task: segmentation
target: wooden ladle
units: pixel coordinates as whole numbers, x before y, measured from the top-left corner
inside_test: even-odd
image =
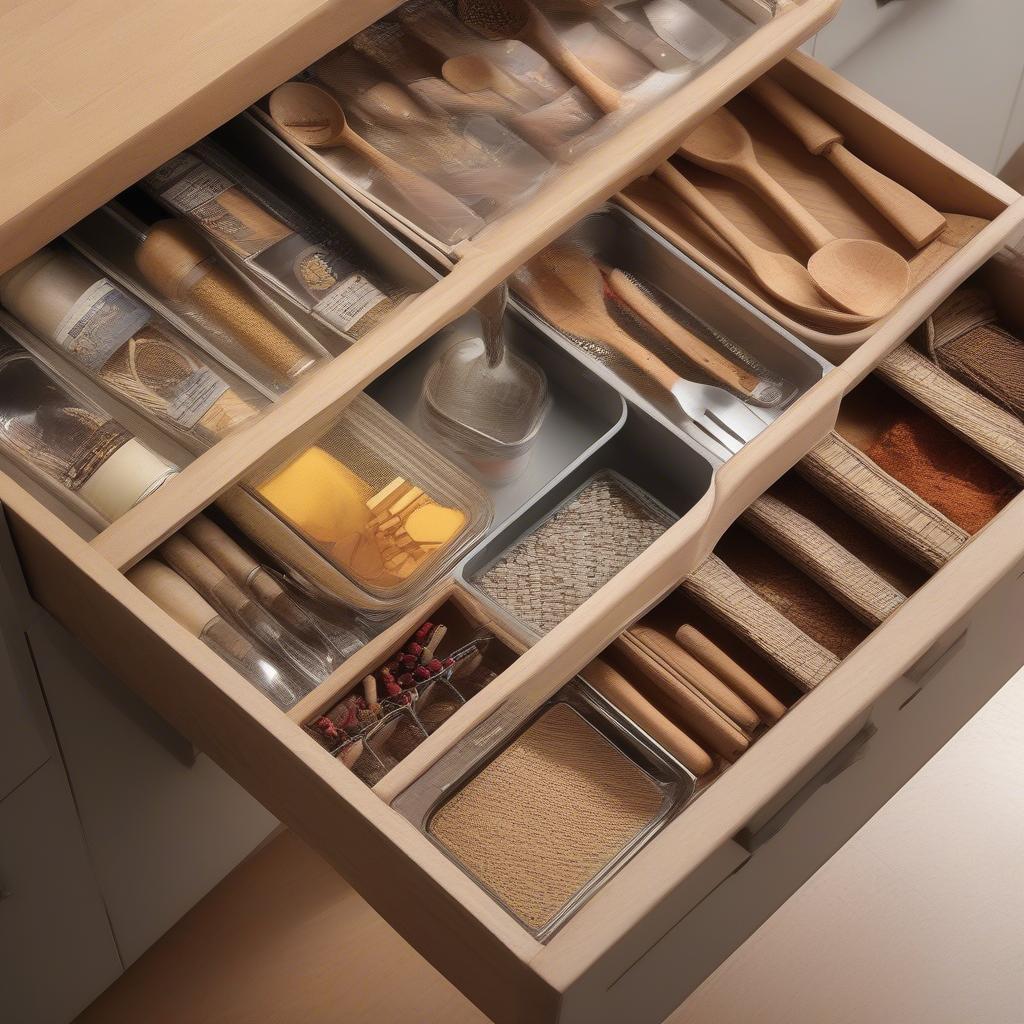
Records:
[[[334,96],[320,86],[306,82],[288,82],[275,89],[269,100],[270,113],[275,122],[301,144],[317,149],[345,147],[360,155],[373,166],[399,191],[406,195],[412,205],[438,220],[456,217],[460,220],[478,222],[478,216],[450,193],[425,177],[408,169],[379,150],[352,129],[347,123],[344,111]]]
[[[442,77],[451,85],[467,94],[490,90],[521,109],[528,110],[537,108],[542,103],[538,96],[485,57],[474,54],[464,54],[446,60],[441,67]]]
[[[750,135],[744,125],[727,109],[721,108],[701,123],[680,145],[679,152],[698,165],[751,187],[788,222],[813,252],[807,268],[816,287],[828,299],[852,313],[877,318],[885,315],[907,294],[910,281],[909,265],[905,259],[889,247],[875,240],[859,238],[838,238],[822,224],[762,167],[757,158]]]

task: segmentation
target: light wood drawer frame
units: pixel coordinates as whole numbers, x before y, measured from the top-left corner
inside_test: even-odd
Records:
[[[422,836],[195,638],[190,636],[129,584],[122,572],[251,468],[313,438],[353,394],[470,305],[523,260],[670,150],[674,139],[817,27],[836,8],[833,0],[808,0],[789,9],[717,67],[640,119],[513,215],[485,231],[451,273],[412,304],[398,323],[386,325],[288,395],[256,424],[218,445],[132,513],[89,543],[11,480],[0,475],[0,493],[34,596],[172,723],[320,850],[399,931],[497,1021],[592,1021],[603,997],[680,921],[744,865],[751,856],[740,841],[812,778],[906,684],[904,676],[1024,558],[1024,500],[1018,499],[865,643],[587,903],[546,946],[536,942]],[[513,693],[528,707],[542,702],[622,630],[671,591],[710,550],[743,509],[833,426],[841,399],[957,285],[1003,245],[1024,223],[1024,203],[1017,194],[832,75],[801,58],[800,66],[987,194],[1005,211],[891,316],[861,348],[717,473],[712,488],[690,512],[613,581],[529,651],[402,764],[410,778]],[[655,1021],[668,988],[631,1019]],[[737,935],[765,915],[753,908],[736,926]],[[149,166],[170,154],[152,149]]]

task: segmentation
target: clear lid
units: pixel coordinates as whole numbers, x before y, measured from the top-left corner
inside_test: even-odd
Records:
[[[359,395],[315,444],[276,467],[246,481],[248,490],[315,549],[333,569],[334,580],[327,579],[328,587],[350,600],[355,596],[361,607],[388,608],[408,601],[447,572],[489,526],[494,510],[489,497],[480,485],[432,450],[367,396]]]
[[[344,189],[355,192],[437,245],[451,249],[518,205],[563,164],[569,164],[717,60],[764,21],[771,0],[737,0],[744,13],[723,0],[654,0],[644,5],[540,0],[531,5],[482,3],[471,0],[409,0],[269,95],[257,114],[308,161]]]
[[[257,415],[267,401],[244,382],[229,379],[222,367],[130,288],[66,244],[58,242],[44,248],[0,277],[0,301],[34,336],[104,389],[180,440],[193,451],[204,449]]]
[[[71,385],[53,373],[6,334],[0,331],[0,450],[80,514],[86,508],[90,522],[104,524],[114,521],[177,472],[177,468],[144,445],[124,426]]]
[[[370,272],[354,245],[335,226],[284,199],[218,145],[206,140],[173,158],[144,179],[143,188],[173,213],[189,221],[217,250],[347,342],[356,341],[393,312],[404,295],[400,288]],[[177,262],[172,253],[161,272],[164,277]]]

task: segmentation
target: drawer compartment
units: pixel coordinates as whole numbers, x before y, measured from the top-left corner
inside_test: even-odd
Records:
[[[621,212],[594,214],[630,243],[621,252],[653,252],[658,289],[731,332],[750,330],[750,347],[796,376],[802,394],[737,451],[717,447],[665,414],[551,324],[520,306],[512,315],[513,337],[549,376],[554,403],[526,473],[503,488],[492,481],[478,489],[496,509],[455,564],[394,605],[359,604],[360,619],[372,622],[362,645],[283,711],[241,673],[136,587],[125,573],[200,512],[256,499],[233,482],[265,483],[270,470],[311,449],[348,402],[378,402],[425,440],[417,411],[417,380],[430,359],[474,326],[468,305],[574,220],[601,187],[568,200],[577,166],[519,214],[535,222],[502,253],[486,247],[509,237],[514,213],[437,283],[421,262],[427,292],[364,344],[354,346],[278,402],[254,429],[220,442],[121,528],[93,540],[3,476],[0,493],[34,597],[173,724],[328,858],[386,920],[499,1024],[630,1020],[654,1024],[818,866],[1008,676],[1021,654],[1014,639],[986,634],[1016,595],[1003,586],[1024,562],[1024,503],[1015,497],[974,536],[957,523],[930,546],[905,542],[897,559],[858,557],[889,589],[863,571],[851,583],[837,561],[835,523],[809,506],[797,509],[817,530],[814,552],[793,552],[793,519],[746,519],[749,506],[829,435],[870,450],[875,439],[850,409],[878,380],[855,390],[937,301],[1024,220],[1009,191],[915,132],[912,149],[933,200],[968,198],[992,223],[860,345],[846,365],[831,369],[741,300]],[[719,545],[725,564],[760,603],[719,602],[711,612],[726,621],[720,647],[763,687],[720,711],[728,715],[743,742],[711,746],[687,774],[693,789],[668,810],[641,799],[619,818],[615,849],[601,851],[536,914],[493,898],[508,874],[486,872],[463,844],[459,864],[441,847],[441,831],[402,810],[425,778],[443,794],[462,794],[544,717],[539,713],[624,632],[670,611],[674,630],[682,620],[675,593]],[[330,718],[339,701],[387,681],[396,657],[409,656],[436,682],[415,633],[437,614],[461,642],[482,628],[507,647],[507,666],[430,729],[412,703],[418,741],[400,757],[360,735],[385,771],[362,778],[306,727],[325,717],[343,731],[352,716]],[[496,566],[537,548],[545,527],[609,470],[660,505],[659,532],[623,567],[610,556],[579,604],[527,624],[525,612],[544,602],[543,586],[522,600],[513,583],[497,597],[482,582]],[[769,592],[760,563],[729,547],[729,530],[753,532],[780,559],[804,558],[797,568],[858,628],[842,642],[787,616],[787,596]],[[668,749],[597,698],[587,697],[584,719],[593,761],[616,760],[627,797],[650,791]],[[269,548],[268,568],[287,569],[294,552],[305,552],[300,581],[320,601],[332,598],[329,558],[312,526],[309,539]],[[764,615],[789,621],[803,660],[765,642]],[[958,686],[960,668],[977,636],[995,651],[978,677]],[[274,141],[268,166],[283,179],[310,174]],[[884,111],[858,114],[863,139],[894,134]],[[334,188],[312,175],[309,185],[325,202],[355,210]],[[492,816],[489,835],[514,859],[515,835]],[[548,547],[564,560],[544,586],[558,590],[573,570],[557,540]],[[396,544],[413,535],[401,506],[386,522]],[[357,506],[387,504],[387,480],[359,492]],[[239,129],[256,152],[263,130],[250,124]],[[419,501],[400,472],[398,503]],[[540,756],[565,769],[565,759],[547,745]],[[880,514],[877,499],[858,512],[860,521]],[[632,125],[608,145],[633,145]],[[900,491],[916,515],[931,514]],[[357,588],[349,584],[342,597],[355,605]],[[377,230],[359,211],[365,237]],[[452,753],[467,757],[448,773]],[[356,397],[373,380],[372,397]]]
[[[748,90],[727,107],[750,132],[755,152],[765,168],[835,235],[882,241],[909,260],[911,292],[899,307],[920,303],[923,316],[929,281],[940,269],[963,278],[975,268],[971,256],[985,244],[977,236],[1016,198],[1013,190],[991,178],[816,61],[796,53],[773,70],[764,80],[784,87],[827,122],[820,139],[833,138],[828,129],[842,135],[849,152],[909,190],[947,218],[939,238],[927,244],[912,245],[824,155],[815,155]],[[877,326],[847,317],[825,321],[797,311],[771,295],[730,248],[659,181],[644,177],[628,187],[619,198],[624,205],[749,301],[836,363],[870,338]],[[806,242],[749,188],[686,160],[677,164],[722,213],[758,245],[807,261]]]

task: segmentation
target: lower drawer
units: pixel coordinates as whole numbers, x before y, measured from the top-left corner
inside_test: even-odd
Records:
[[[594,1024],[616,1024],[627,1019],[661,1020],[669,1014],[831,857],[874,814],[1024,665],[1024,638],[1016,627],[1024,594],[1024,562],[1022,558],[966,616],[958,620],[850,728],[853,734],[801,788],[775,811],[764,811],[730,841],[737,866],[684,917],[666,925],[650,947],[616,976],[610,986],[581,987],[569,996],[570,1017]]]

